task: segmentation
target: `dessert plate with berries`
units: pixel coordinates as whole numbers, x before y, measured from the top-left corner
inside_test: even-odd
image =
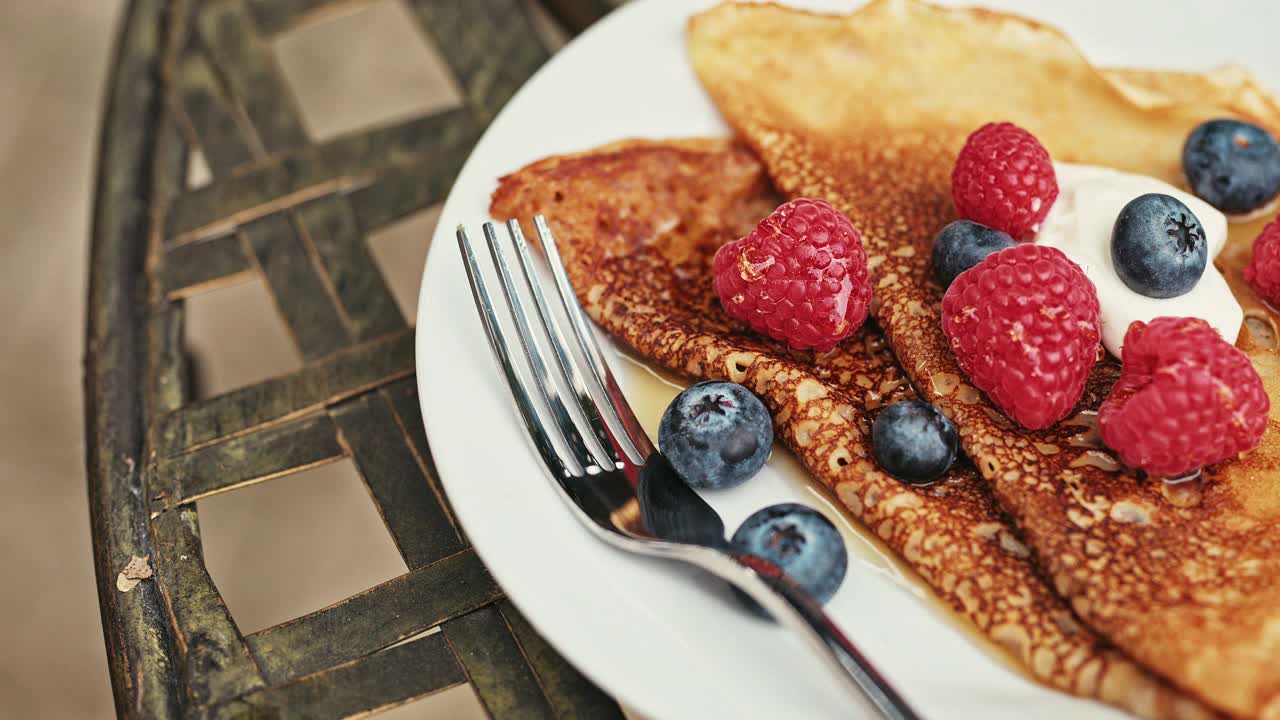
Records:
[[[687,48],[689,18],[717,4],[708,0],[640,0],[624,6],[555,56],[508,105],[476,147],[445,206],[423,278],[416,349],[423,414],[441,480],[461,524],[495,578],[540,632],[581,671],[640,715],[651,717],[849,717],[845,697],[810,653],[725,587],[683,569],[622,554],[592,540],[556,496],[526,440],[476,319],[453,241],[453,226],[543,213],[552,218],[570,273],[628,401],[678,472],[724,519],[728,542],[782,566],[812,593],[923,717],[1199,717],[1218,709],[1256,715],[1260,696],[1221,696],[1179,664],[1150,657],[1175,627],[1106,625],[1080,600],[1106,567],[1068,583],[1036,564],[1036,555],[1060,548],[1009,519],[1058,518],[1039,501],[983,480],[985,458],[971,431],[978,410],[1007,438],[1047,457],[1075,457],[1070,438],[1097,444],[1082,451],[1086,474],[1108,464],[1175,481],[1257,445],[1268,400],[1252,364],[1221,337],[1266,308],[1214,301],[1246,281],[1264,297],[1280,297],[1280,229],[1263,234],[1252,266],[1233,244],[1242,214],[1265,214],[1280,182],[1270,134],[1252,126],[1189,123],[1174,149],[1146,147],[1135,115],[1208,97],[1241,96],[1240,116],[1270,99],[1226,90],[1233,75],[1194,73],[1229,61],[1248,65],[1265,83],[1280,86],[1266,25],[1200,5],[1171,10],[1163,3],[987,2],[1056,25],[1097,65],[1161,67],[1187,72],[1107,71],[1132,111],[1073,126],[1077,142],[1118,148],[1111,164],[1062,138],[1055,107],[993,117],[983,105],[1021,107],[1029,95],[1079,108],[1093,99],[1077,91],[1097,74],[1043,26],[884,0],[848,28],[817,16],[784,15],[772,50],[743,32]],[[730,65],[753,69],[793,122],[831,117],[809,137],[892,126],[920,106],[960,109],[964,124],[942,156],[896,195],[937,183],[946,199],[912,206],[872,182],[899,183],[897,169],[916,160],[895,135],[854,164],[833,148],[867,194],[848,201],[836,176],[828,186],[794,171],[785,159],[815,155],[811,146],[778,151],[736,102],[751,94],[725,79]],[[930,60],[907,59],[866,88],[813,84],[875,57],[894,27],[920,30],[908,43]],[[969,35],[991,44],[989,54],[1047,66],[1067,79],[1010,99],[999,94],[1025,80],[1025,70],[974,81],[964,59],[988,54]],[[955,82],[938,70],[894,104],[870,101],[893,79],[954,63]],[[1133,174],[1153,155],[1183,161],[1186,178],[1175,183]],[[1115,502],[1105,512],[1115,522],[1136,522],[1156,506]],[[795,44],[794,64],[767,57],[762,71],[748,60]],[[788,3],[830,13],[848,13],[848,0]],[[1235,415],[1203,412],[1225,394],[1239,401]],[[994,23],[1001,30],[941,32],[950,23]],[[1098,362],[1118,368],[1106,393],[1098,390]],[[921,237],[891,245],[899,225]],[[1197,42],[1168,42],[1195,27]],[[914,338],[927,330],[942,349]]]

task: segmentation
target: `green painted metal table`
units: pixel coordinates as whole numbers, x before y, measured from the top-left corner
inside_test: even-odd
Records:
[[[461,164],[490,118],[551,52],[535,31],[527,3],[516,0],[401,0],[443,57],[463,95],[462,106],[316,143],[309,138],[285,81],[265,53],[266,41],[321,12],[361,0],[132,0],[120,27],[101,135],[92,241],[85,376],[89,493],[98,590],[117,711],[124,717],[327,718],[365,715],[468,682],[492,717],[621,717],[619,707],[556,654],[503,596],[456,524],[438,483],[418,410],[412,329],[392,298],[364,240],[371,231],[442,200]],[[352,457],[409,572],[333,606],[249,635],[241,634],[203,563],[197,500],[338,457]],[[297,372],[205,399],[195,399],[190,357],[184,349],[184,299],[243,274],[257,274],[268,289],[305,364]],[[543,0],[544,7],[569,35],[609,10],[607,0]],[[200,151],[213,179],[197,189],[185,183],[188,154]]]

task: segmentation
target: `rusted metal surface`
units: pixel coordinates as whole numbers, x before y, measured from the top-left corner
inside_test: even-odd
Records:
[[[268,38],[360,0],[133,0],[121,27],[102,132],[92,244],[85,377],[90,504],[99,594],[118,714],[124,717],[345,717],[377,712],[468,681],[493,717],[620,717],[618,706],[560,658],[506,600],[467,542],[437,482],[413,381],[413,337],[365,243],[369,232],[441,201],[475,140],[507,99],[548,56],[519,0],[405,0],[412,16],[435,43],[463,94],[462,106],[318,143],[310,141],[286,82],[266,51]],[[346,457],[352,457],[410,572],[323,610],[244,637],[202,561],[198,500]],[[248,277],[264,282],[304,363],[296,372],[210,398],[194,400],[191,361],[183,348],[184,299]],[[573,33],[609,9],[606,2],[547,1],[548,10]],[[186,160],[193,149],[201,152],[214,178],[200,189],[185,186]]]

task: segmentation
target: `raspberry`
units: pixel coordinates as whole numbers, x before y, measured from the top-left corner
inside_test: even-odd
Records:
[[[1090,369],[1095,360],[1100,336],[1100,308],[1094,286],[1079,267],[1056,248],[1024,243],[995,253],[956,278],[944,296],[942,308],[943,329],[962,369],[974,384],[1011,418],[1029,429],[1044,428],[1065,416],[1080,399]]]
[[[1251,259],[1245,270],[1245,279],[1264,300],[1274,306],[1280,307],[1280,218],[1266,225],[1253,243],[1253,250]]]
[[[1018,240],[1026,239],[1038,229],[1058,195],[1058,185],[1049,153],[1031,133],[1011,123],[987,123],[969,136],[957,159],[952,176],[952,194],[954,206],[961,217],[1003,232]]]
[[[1123,342],[1121,376],[1099,411],[1098,422],[1103,442],[1118,453],[1123,463],[1166,478],[1177,478],[1257,446],[1266,427],[1270,402],[1261,380],[1248,357],[1225,340],[1207,323],[1199,318],[1160,317],[1148,323],[1137,321],[1130,325]]]
[[[814,349],[823,353],[854,332],[866,319],[871,293],[865,252],[859,234],[847,217],[822,200],[797,199],[784,204],[762,220],[750,234],[717,250],[713,265],[715,289],[727,314],[760,333],[787,343],[794,349]]]

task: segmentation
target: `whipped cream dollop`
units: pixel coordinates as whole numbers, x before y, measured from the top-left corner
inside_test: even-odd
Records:
[[[1200,198],[1157,179],[1100,167],[1054,162],[1059,195],[1036,235],[1035,242],[1057,248],[1080,266],[1096,288],[1101,310],[1102,342],[1108,351],[1119,359],[1124,336],[1130,324],[1137,320],[1147,322],[1161,316],[1204,318],[1227,341],[1234,344],[1243,321],[1243,313],[1225,280],[1212,261],[1226,245],[1228,223],[1226,216]],[[1162,193],[1178,199],[1191,209],[1201,223],[1207,239],[1209,262],[1202,277],[1190,291],[1180,296],[1163,299],[1145,296],[1130,289],[1115,271],[1111,255],[1111,235],[1117,216],[1128,202],[1146,193]]]

